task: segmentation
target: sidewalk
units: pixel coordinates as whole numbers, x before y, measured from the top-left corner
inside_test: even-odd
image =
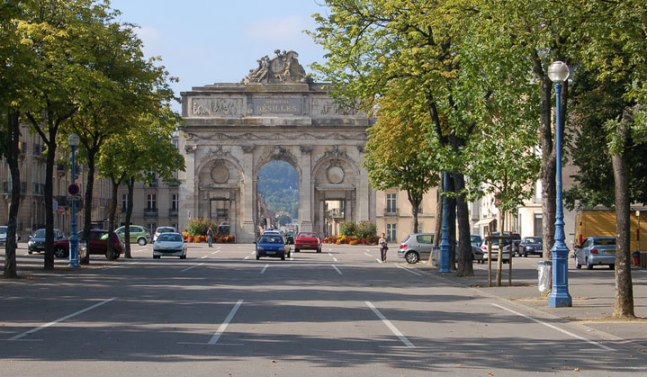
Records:
[[[615,276],[614,271],[597,267],[593,270],[576,270],[573,260],[569,258],[568,289],[572,299],[572,307],[560,308],[549,308],[547,298],[539,292],[537,264],[541,259],[536,258],[513,258],[512,286],[508,286],[508,264],[503,266],[502,287],[496,287],[496,264],[492,266],[492,287],[488,287],[487,264],[474,264],[475,277],[460,278],[451,273],[441,275],[437,270],[423,262],[421,267],[454,284],[468,286],[485,296],[496,297],[527,308],[530,312],[535,311],[545,316],[573,326],[585,326],[586,330],[598,332],[603,338],[624,344],[639,351],[647,356],[647,269],[632,269],[634,308],[637,319],[631,321],[611,319],[615,302]]]

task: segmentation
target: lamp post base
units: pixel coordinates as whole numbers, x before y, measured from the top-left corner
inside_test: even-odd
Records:
[[[563,293],[554,293],[556,294],[551,293],[548,298],[548,303],[549,307],[553,308],[564,307],[572,307],[572,299],[569,293],[567,291],[566,293],[562,292]]]

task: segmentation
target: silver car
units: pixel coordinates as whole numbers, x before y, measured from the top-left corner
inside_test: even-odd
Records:
[[[398,256],[405,259],[407,263],[414,264],[423,259],[428,260],[433,247],[434,233],[414,233],[407,236],[404,241],[401,242],[398,252]]]
[[[580,269],[584,265],[586,265],[587,269],[593,269],[593,265],[608,265],[610,270],[615,268],[616,240],[614,237],[604,237],[598,236],[596,237],[587,237],[584,241],[575,251],[576,268]]]
[[[162,256],[177,256],[181,259],[186,259],[187,253],[187,245],[183,238],[182,234],[175,232],[167,232],[159,234],[159,235],[153,245],[153,258],[158,259]]]

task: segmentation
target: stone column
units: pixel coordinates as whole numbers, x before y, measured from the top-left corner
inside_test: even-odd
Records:
[[[242,202],[240,206],[242,223],[241,226],[241,232],[236,242],[255,242],[255,232],[254,213],[256,205],[255,195],[256,179],[254,175],[254,146],[243,146],[242,148],[244,153],[242,164],[244,178],[244,182],[242,196]]]
[[[370,207],[373,201],[371,197],[372,195],[369,184],[368,173],[367,169],[362,168],[360,171],[359,180],[354,198],[356,202],[356,210],[357,208],[356,219],[357,222],[366,221],[374,221],[370,213]],[[357,166],[361,166],[361,153],[358,153],[358,157],[356,162]]]
[[[195,154],[198,146],[191,144],[184,144],[186,169],[184,173],[180,171],[180,177],[185,176],[181,179],[182,183],[179,187],[178,194],[178,226],[180,231],[184,230],[189,219],[190,218],[198,216],[197,211],[197,201],[195,196],[199,194],[197,189],[197,181],[195,161]]]
[[[299,160],[299,164],[301,172],[301,177],[299,191],[299,216],[300,230],[305,231],[313,231],[312,210],[314,208],[313,197],[313,193],[314,189],[311,174],[312,167],[311,154],[313,148],[309,145],[304,145],[300,147],[301,153],[301,157]]]

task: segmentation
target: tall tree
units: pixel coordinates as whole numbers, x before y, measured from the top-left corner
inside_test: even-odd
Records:
[[[638,170],[628,167],[629,156],[635,147],[647,142],[647,69],[644,59],[647,53],[647,8],[643,1],[632,0],[624,1],[598,1],[590,2],[582,1],[579,5],[582,10],[577,35],[583,42],[578,55],[582,70],[591,79],[593,86],[589,92],[582,91],[583,102],[578,103],[578,116],[585,120],[589,116],[591,97],[602,98],[607,106],[602,111],[607,117],[599,117],[599,121],[604,125],[608,152],[613,170],[615,197],[617,244],[616,261],[616,296],[613,317],[622,318],[635,318],[630,262],[629,204],[637,197],[631,195],[630,184],[633,180],[630,174]]]
[[[19,210],[21,194],[19,163],[18,165],[20,134],[20,107],[22,102],[20,91],[24,82],[28,82],[29,55],[21,42],[17,32],[17,19],[21,19],[24,6],[23,1],[0,2],[0,87],[3,87],[0,91],[0,157],[5,158],[9,167],[11,178],[9,215],[7,225],[7,233],[3,274],[4,278],[18,278],[16,260],[17,238],[17,218]]]
[[[54,221],[53,206],[53,173],[58,143],[57,136],[64,123],[77,113],[84,98],[91,96],[96,77],[93,68],[92,54],[86,48],[90,44],[86,39],[94,34],[93,30],[103,28],[109,17],[106,12],[108,8],[107,2],[99,3],[92,0],[41,0],[26,2],[24,18],[18,21],[18,33],[23,42],[30,47],[32,57],[32,65],[28,68],[36,80],[23,88],[25,101],[23,111],[34,132],[38,134],[46,147],[45,198],[46,235],[44,269],[54,269],[53,243],[54,239],[53,228]]]
[[[402,88],[394,85],[390,93],[380,98],[378,102],[377,123],[370,128],[368,132],[367,152],[364,163],[367,169],[370,182],[373,187],[380,190],[395,188],[406,192],[412,209],[413,219],[413,232],[417,233],[419,229],[419,210],[424,194],[430,189],[438,184],[440,169],[433,158],[434,154],[430,143],[425,137],[425,123],[429,123],[428,114],[424,109],[424,98],[413,98],[406,96],[398,96],[397,91]]]

